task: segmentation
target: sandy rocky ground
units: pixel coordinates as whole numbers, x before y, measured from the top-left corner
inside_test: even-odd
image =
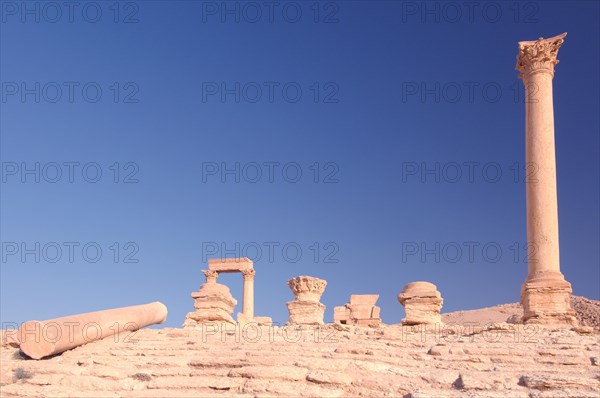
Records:
[[[4,342],[0,352],[0,397],[202,397],[206,396],[365,397],[393,396],[410,398],[479,397],[588,397],[599,398],[600,391],[600,302],[573,296],[572,304],[585,327],[572,330],[510,324],[504,321],[521,312],[518,304],[445,314],[442,318],[447,325],[444,329],[416,330],[391,324],[378,329],[327,325],[319,329],[269,328],[247,328],[245,332],[183,329],[144,329],[132,335],[124,335],[85,345],[46,360],[36,361],[25,358],[15,346]]]

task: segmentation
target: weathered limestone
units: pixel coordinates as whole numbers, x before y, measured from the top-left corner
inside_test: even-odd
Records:
[[[248,269],[242,271],[244,281],[243,298],[243,304],[242,313],[248,318],[254,318],[254,283],[255,273],[254,269]]]
[[[434,284],[428,282],[419,281],[407,284],[398,296],[399,302],[404,306],[406,315],[402,321],[402,325],[441,324],[441,318],[440,313],[443,302],[441,295]]]
[[[29,321],[22,324],[18,332],[18,340],[20,344],[20,349],[31,358],[38,359],[63,352],[81,345],[108,337],[126,331],[130,332],[154,324],[163,323],[167,316],[167,309],[165,305],[159,302],[149,304],[125,307],[81,314],[41,321]]]
[[[195,311],[187,314],[183,327],[193,327],[201,323],[214,322],[223,322],[235,324],[232,314],[237,302],[232,296],[228,287],[217,282],[219,273],[225,273],[238,272],[242,273],[244,282],[243,287],[243,297],[242,312],[237,314],[237,323],[244,324],[255,322],[261,325],[272,325],[272,320],[268,317],[254,317],[254,284],[255,272],[252,261],[247,258],[227,258],[223,259],[208,259],[208,270],[203,270],[207,282],[196,292],[192,293],[192,297],[195,298]]]
[[[209,270],[202,270],[202,272],[204,275],[206,279],[206,283],[217,283],[218,273],[217,271]]]
[[[302,301],[319,302],[327,284],[325,280],[314,277],[306,276],[298,276],[287,281],[288,285],[292,291],[297,301]]]
[[[569,303],[572,290],[569,282],[565,280],[560,270],[555,151],[552,82],[559,49],[563,43],[566,33],[551,38],[520,42],[516,68],[520,73],[526,91],[526,157],[528,176],[526,183],[527,209],[527,229],[529,253],[528,262],[528,275],[521,292],[521,302],[524,308],[523,321],[529,323],[577,324],[576,319]]]
[[[249,270],[253,269],[253,262],[248,258],[224,258],[222,259],[208,259],[208,269],[212,271],[223,272],[241,272],[245,270]]]
[[[292,301],[287,303],[287,307],[289,312],[289,324],[308,325],[323,325],[325,307],[321,302],[299,301]]]
[[[259,325],[270,326],[272,326],[272,319],[271,317],[261,316],[255,316],[253,320]]]
[[[242,313],[238,313],[237,316],[237,320],[238,324],[243,327],[246,324],[251,323],[255,323],[259,325],[270,326],[271,326],[273,322],[271,317],[261,316],[255,316],[252,318],[246,318],[244,314]]]
[[[252,322],[254,317],[254,284],[255,272],[252,261],[248,258],[226,258],[222,259],[208,259],[208,266],[209,270],[218,273],[242,272],[244,282],[243,287],[242,315],[238,314],[238,321],[243,323]]]
[[[218,272],[205,269],[203,272],[206,278],[206,283],[202,285],[198,291],[191,294],[195,301],[194,305],[195,311],[187,314],[183,327],[193,327],[200,324],[205,323],[215,322],[219,323],[224,322],[234,324],[235,322],[232,317],[232,313],[237,302],[232,296],[228,287],[222,284],[216,283]]]
[[[1,340],[0,346],[3,347],[19,347],[20,343],[18,339],[18,329],[11,329],[7,330],[0,330],[0,342]]]
[[[341,324],[350,324],[351,322],[350,317],[351,311],[347,304],[343,305],[345,306],[338,306],[334,307],[334,323]]]
[[[323,304],[319,302],[320,298],[324,291],[327,284],[326,280],[308,276],[300,276],[295,278],[288,280],[288,285],[292,291],[296,299],[295,301],[288,302],[287,305],[290,317],[289,324],[319,325],[323,324],[323,320],[325,308]]]
[[[112,338],[85,345],[49,361],[24,361],[11,346],[0,348],[0,396],[5,397],[216,397],[242,396],[253,397],[336,397],[521,398],[578,397],[597,398],[600,387],[599,372],[598,333],[581,335],[571,330],[556,331],[551,328],[525,328],[521,325],[511,325],[513,329],[493,329],[483,332],[488,312],[464,322],[455,317],[457,324],[441,329],[437,335],[416,332],[418,327],[383,326],[376,332],[362,332],[333,326],[263,329],[259,339],[256,328],[229,327],[226,331],[213,333],[213,327],[200,330],[167,328],[142,330],[134,335],[132,344],[114,343]],[[501,319],[505,307],[497,307],[494,318]],[[465,322],[477,322],[478,328]]]
[[[379,327],[381,323],[380,314],[380,308],[375,305],[380,295],[351,295],[350,302],[342,306],[334,308],[334,323],[347,324],[351,324],[361,326]]]

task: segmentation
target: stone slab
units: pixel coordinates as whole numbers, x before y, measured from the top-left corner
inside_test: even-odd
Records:
[[[379,296],[379,295],[375,294],[371,295],[363,294],[364,295],[353,294],[350,298],[350,304],[361,304],[374,306],[378,300]]]
[[[228,272],[240,272],[244,270],[254,269],[252,261],[248,258],[226,258],[222,259],[208,259],[208,269],[214,271],[227,273]]]

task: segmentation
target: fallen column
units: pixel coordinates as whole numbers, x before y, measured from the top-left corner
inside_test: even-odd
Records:
[[[165,305],[159,302],[154,302],[148,304],[118,308],[63,317],[44,321],[29,321],[22,324],[18,332],[18,337],[20,344],[20,348],[25,354],[34,359],[39,359],[65,351],[87,343],[115,335],[124,331],[134,331],[153,324],[163,323],[167,316],[167,309]]]

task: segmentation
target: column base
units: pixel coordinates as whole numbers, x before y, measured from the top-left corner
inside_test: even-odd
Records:
[[[254,322],[254,317],[251,317],[242,312],[238,312],[237,315],[237,323],[241,325],[242,326],[246,325],[246,324]]]
[[[288,324],[305,325],[324,325],[324,320],[325,305],[319,302],[309,301],[303,301],[296,300],[287,303],[289,318]]]
[[[575,315],[575,311],[570,307],[570,299],[572,291],[571,285],[560,272],[544,272],[530,275],[522,286],[521,295],[521,302],[523,309],[523,315],[522,319],[523,323],[565,325],[577,326],[578,322]]]
[[[237,323],[243,326],[250,323],[255,323],[262,326],[271,326],[272,324],[272,319],[271,317],[261,316],[253,316],[251,317],[243,313],[237,313]]]

